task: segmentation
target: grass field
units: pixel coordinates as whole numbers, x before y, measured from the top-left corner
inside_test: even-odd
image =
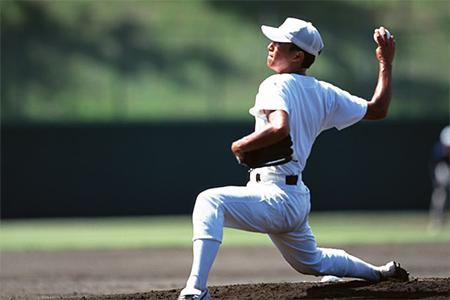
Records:
[[[192,233],[190,216],[171,216],[167,217],[100,218],[78,219],[7,220],[1,222],[0,231],[0,250],[7,251],[86,249],[120,249],[174,247],[190,247]],[[410,212],[394,213],[390,212],[352,213],[333,213],[315,212],[311,214],[310,223],[319,243],[323,245],[336,244],[401,243],[420,243],[435,242],[450,243],[450,225],[448,221],[440,230],[432,232],[428,230],[428,214],[423,212]],[[229,229],[225,229],[223,246],[252,246],[271,245],[270,241],[266,235]]]

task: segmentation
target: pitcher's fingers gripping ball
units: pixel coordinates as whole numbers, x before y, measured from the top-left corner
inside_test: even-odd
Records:
[[[378,45],[379,43],[378,39],[381,38],[385,38],[383,39],[389,40],[393,38],[392,34],[385,28],[384,27],[380,27],[380,28],[374,30],[374,34],[373,36],[374,40]]]

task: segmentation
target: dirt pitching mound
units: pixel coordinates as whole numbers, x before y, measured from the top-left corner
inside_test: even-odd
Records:
[[[321,283],[313,282],[291,283],[268,283],[235,285],[210,287],[210,291],[211,295],[214,300],[227,300],[238,299],[259,300],[276,299],[280,300],[301,299],[447,299],[450,295],[450,278],[424,278],[422,279],[417,279],[406,282],[389,281],[378,283],[371,283],[364,281],[349,281],[334,283]],[[58,298],[56,299],[73,300],[123,300],[140,299],[145,300],[168,299],[176,299],[180,290],[177,289],[162,291],[155,291],[144,293],[126,294],[82,297],[76,298]]]

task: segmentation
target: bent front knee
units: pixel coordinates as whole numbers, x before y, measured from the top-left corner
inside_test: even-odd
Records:
[[[198,195],[194,209],[193,216],[193,226],[194,240],[199,239],[211,239],[220,242],[222,241],[223,229],[223,209],[221,203],[218,199],[213,192],[208,190],[203,192]]]
[[[214,195],[213,189],[209,189],[211,190],[206,190],[202,192],[197,196],[196,201],[194,208],[193,215],[193,219],[196,220],[207,218],[210,218],[217,214],[220,209],[220,202],[215,194]]]

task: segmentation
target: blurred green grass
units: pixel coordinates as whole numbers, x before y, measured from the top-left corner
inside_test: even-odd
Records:
[[[169,247],[190,247],[192,233],[190,216],[169,216],[165,217],[96,218],[84,219],[61,219],[7,220],[1,222],[0,231],[0,250],[5,251],[88,249],[119,249]],[[448,222],[439,231],[429,232],[428,227],[428,214],[424,212],[404,212],[400,213],[388,212],[354,212],[350,213],[336,212],[313,212],[310,218],[310,224],[320,245],[341,244],[399,243],[450,243],[450,226]],[[223,246],[264,246],[272,244],[267,235],[230,229],[225,229]]]

